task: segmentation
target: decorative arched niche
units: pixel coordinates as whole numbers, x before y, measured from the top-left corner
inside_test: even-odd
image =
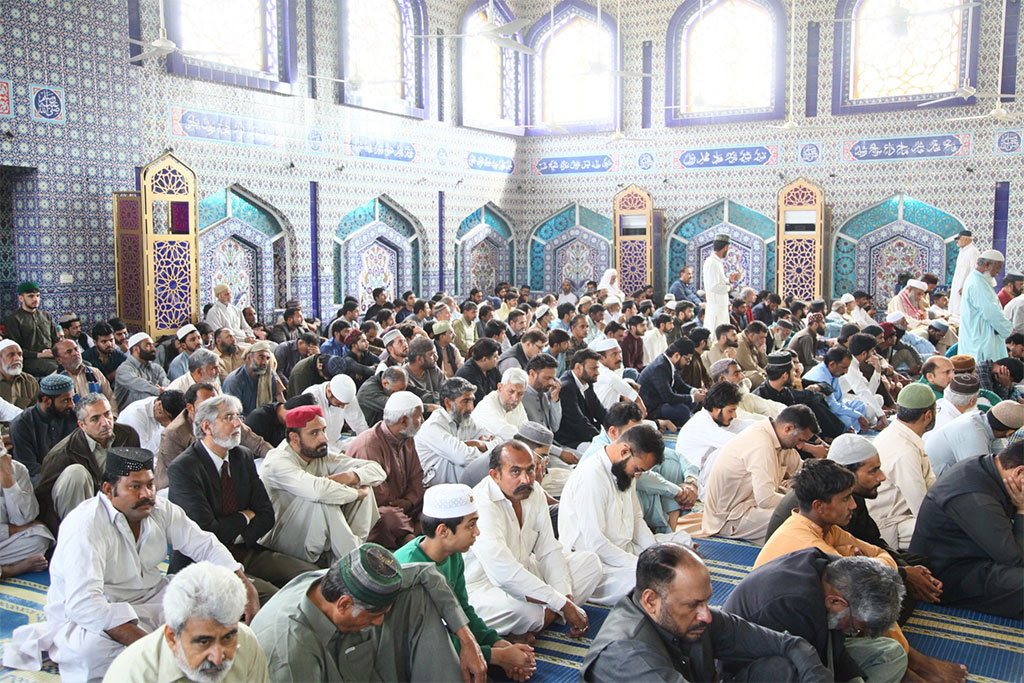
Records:
[[[726,233],[733,239],[726,260],[726,272],[742,272],[737,286],[748,286],[758,289],[775,289],[776,275],[776,225],[774,219],[728,199],[721,199],[679,220],[668,232],[668,252],[665,281],[671,283],[677,278],[679,271],[688,266],[693,268],[695,286],[702,288],[702,264],[711,252],[712,242],[717,234]]]
[[[387,291],[389,299],[393,299],[403,291],[421,292],[421,252],[425,244],[425,234],[421,223],[385,193],[350,212],[340,221],[334,239],[335,288],[334,293],[335,303],[340,305],[346,296],[353,296],[359,301],[362,312],[372,303],[372,290],[381,286]]]
[[[951,280],[959,250],[955,243],[957,233],[965,228],[963,223],[956,217],[922,201],[902,194],[890,197],[859,212],[844,222],[832,237],[832,297],[860,289],[871,293],[880,304],[894,296],[899,273],[911,273],[915,279],[928,272],[934,273],[943,284]]]
[[[613,264],[613,226],[612,219],[585,208],[574,202],[536,224],[531,231],[528,245],[528,261],[529,283],[532,291],[559,292],[561,281],[569,279],[575,289],[580,289],[589,280],[599,280],[604,271]]]
[[[223,282],[231,287],[234,303],[240,307],[253,306],[261,320],[274,320],[274,309],[281,309],[289,297],[291,274],[287,221],[278,210],[240,185],[235,184],[208,196],[199,203],[200,285],[202,303],[214,301],[213,287]]]
[[[465,218],[457,230],[455,240],[455,292],[465,296],[475,286],[490,295],[498,282],[514,282],[514,270],[515,248],[511,219],[493,203],[489,202]]]

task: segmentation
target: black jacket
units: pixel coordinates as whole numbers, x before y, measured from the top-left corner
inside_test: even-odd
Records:
[[[673,405],[682,404],[692,408],[694,404],[691,392],[693,388],[683,380],[665,354],[660,354],[639,375],[640,388],[639,393],[649,413],[654,411],[662,405],[667,404]],[[700,362],[696,357],[692,362]]]
[[[216,535],[219,541],[230,549],[251,549],[256,547],[259,539],[273,527],[275,519],[274,509],[264,486],[258,475],[252,452],[241,445],[230,450],[224,466],[229,467],[239,512],[228,515],[223,514],[221,487],[221,477],[202,443],[196,441],[172,462],[168,469],[169,489],[169,500],[180,506],[199,527]],[[174,573],[193,561],[175,550],[170,561],[168,573]],[[247,509],[255,513],[255,517],[246,524],[246,517],[239,511]],[[240,534],[244,542],[236,545],[235,540]]]
[[[596,394],[593,383],[581,394],[572,371],[566,371],[560,378],[562,388],[558,399],[562,409],[562,418],[555,436],[555,441],[564,447],[575,448],[581,443],[590,441],[600,433],[606,416],[606,411]]]
[[[455,376],[463,378],[472,383],[476,386],[475,401],[478,405],[487,394],[497,389],[497,386],[501,379],[501,375],[496,368],[486,372],[482,371],[474,359],[468,358],[456,372]]]

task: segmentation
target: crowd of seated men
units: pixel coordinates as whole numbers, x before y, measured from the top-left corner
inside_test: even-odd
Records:
[[[4,666],[37,671],[47,653],[66,680],[316,681],[529,679],[536,672],[535,637],[556,622],[593,641],[580,670],[582,680],[966,680],[966,667],[926,656],[909,645],[900,628],[919,602],[961,606],[1004,617],[1024,619],[1024,338],[1004,310],[1024,294],[1000,298],[991,282],[1003,263],[986,251],[964,286],[961,311],[950,314],[936,278],[911,279],[882,313],[867,292],[808,302],[733,286],[726,311],[713,312],[687,267],[666,293],[621,291],[614,269],[580,287],[566,280],[554,294],[498,283],[490,296],[475,287],[462,301],[440,292],[427,300],[408,290],[393,301],[378,287],[367,301],[346,300],[331,321],[318,320],[290,301],[278,319],[262,321],[222,283],[199,320],[157,340],[115,318],[84,331],[77,315],[46,313],[39,285],[23,282],[0,341],[0,421],[10,424],[0,461],[1,579],[49,569],[45,620],[18,628],[4,650]],[[745,540],[762,547],[754,568],[721,608],[710,608],[711,577],[690,534]],[[599,633],[591,633],[584,602],[612,608]]]

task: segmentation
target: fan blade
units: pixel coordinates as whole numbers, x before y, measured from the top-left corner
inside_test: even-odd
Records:
[[[159,51],[151,50],[142,53],[133,57],[128,60],[130,62],[135,62],[144,60],[153,57],[158,57],[164,55]]]
[[[989,92],[976,92],[975,95],[976,98],[983,97],[987,98],[992,97],[996,97],[1001,98],[1005,100],[1014,100],[1018,98],[1018,96],[1014,94],[1008,94]]]
[[[183,50],[178,50],[179,54],[187,57],[191,57],[201,59],[208,57],[237,56],[238,53],[205,51]]]
[[[529,55],[537,55],[536,50],[518,41],[501,36],[492,34],[485,37],[497,46],[509,49]]]
[[[141,47],[149,47],[151,43],[146,41],[142,41],[130,38],[127,38],[128,42]]]
[[[948,122],[966,121],[987,119],[991,117],[989,114],[975,116],[963,117],[949,118],[945,120]]]
[[[624,71],[612,70],[608,70],[606,73],[622,78],[649,78],[653,77],[653,74],[641,72]]]
[[[924,107],[933,105],[944,102],[959,99],[963,99],[958,95],[952,95],[920,103],[916,106],[920,107]]]
[[[505,35],[509,35],[518,32],[529,25],[531,22],[527,19],[517,19],[497,27],[496,28],[495,32]]]

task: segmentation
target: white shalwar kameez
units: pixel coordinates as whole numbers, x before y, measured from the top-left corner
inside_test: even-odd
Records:
[[[961,313],[962,290],[966,282],[967,277],[977,266],[977,260],[980,256],[980,252],[977,246],[973,242],[959,251],[951,284],[948,311],[953,315],[958,317]]]
[[[731,285],[725,272],[723,259],[712,252],[704,262],[702,266],[702,284],[705,290],[706,304],[703,326],[711,331],[713,336],[717,325],[730,324],[729,307],[729,293]]]
[[[698,483],[699,497],[703,499],[705,492],[709,473],[718,451],[740,432],[748,426],[754,423],[754,420],[734,418],[728,427],[723,427],[716,423],[707,410],[699,410],[683,426],[678,433],[676,443],[680,446],[685,446],[684,451],[691,463],[699,468]]]
[[[602,580],[591,597],[592,601],[605,605],[613,605],[634,587],[637,558],[640,552],[657,542],[672,542],[690,546],[692,542],[690,535],[683,531],[655,535],[648,527],[643,517],[643,510],[636,493],[636,481],[632,481],[627,491],[620,491],[616,484],[607,452],[602,452],[579,463],[573,471],[563,489],[559,508],[559,539],[566,550],[571,552],[588,551],[596,553],[601,562],[603,573]]]
[[[343,408],[331,405],[326,395],[326,388],[330,385],[330,381],[308,387],[303,393],[312,395],[323,413],[326,424],[325,432],[328,440],[329,447],[333,450],[339,450],[342,445],[341,440],[341,433],[346,422],[355,435],[361,434],[369,428],[356,396]]]
[[[14,564],[33,556],[45,554],[53,545],[55,538],[44,524],[36,524],[10,535],[9,525],[23,526],[37,519],[39,515],[39,507],[27,468],[20,462],[11,460],[15,482],[14,486],[7,488],[0,488],[0,565]]]
[[[458,425],[447,410],[438,407],[426,420],[414,437],[416,448],[424,474],[424,486],[430,486],[443,483],[458,483],[467,465],[482,457],[488,457],[474,446],[468,445],[464,442],[481,439],[486,433],[478,427],[470,414]]]

